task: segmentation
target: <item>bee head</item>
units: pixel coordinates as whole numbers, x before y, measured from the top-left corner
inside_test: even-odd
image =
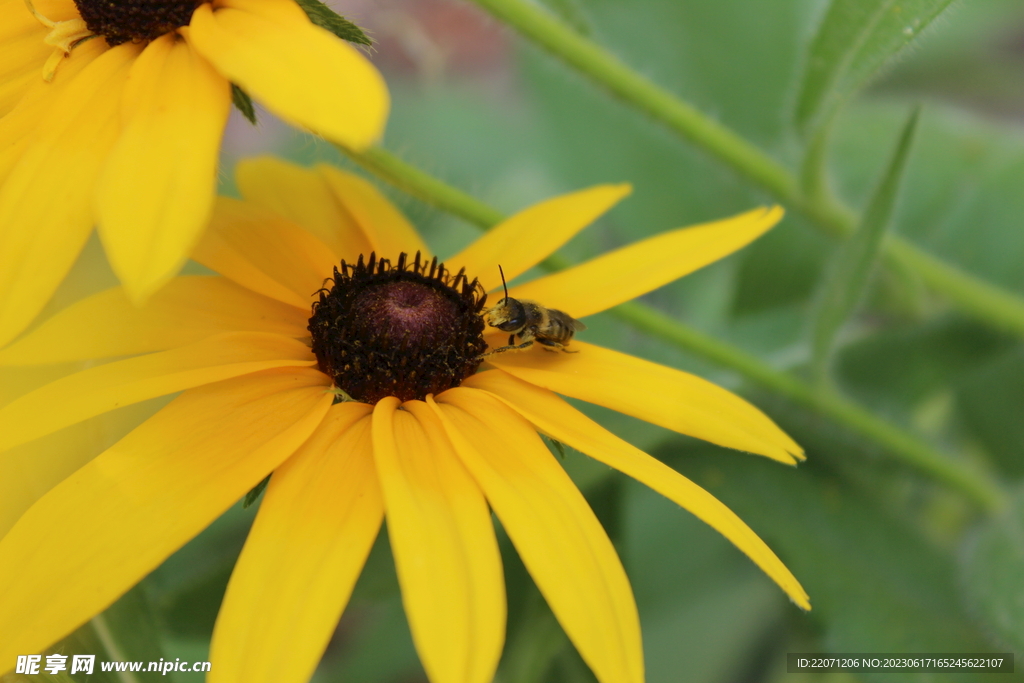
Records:
[[[508,296],[508,290],[503,271],[499,264],[499,270],[505,296],[486,312],[486,322],[491,326],[506,332],[516,332],[526,325],[526,312],[522,304],[517,300]]]
[[[499,300],[496,305],[487,311],[486,318],[488,325],[506,332],[516,332],[526,325],[526,312],[524,306],[517,299],[506,297]]]

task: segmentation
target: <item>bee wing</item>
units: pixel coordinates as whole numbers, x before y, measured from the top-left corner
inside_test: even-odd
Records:
[[[574,332],[587,329],[586,325],[564,312],[556,309],[548,309],[549,315],[558,319],[561,323]]]

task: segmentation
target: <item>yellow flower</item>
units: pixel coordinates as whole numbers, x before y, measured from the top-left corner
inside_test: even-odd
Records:
[[[215,195],[217,154],[232,100],[231,82],[239,85],[285,120],[353,148],[364,148],[381,135],[388,108],[388,93],[380,75],[358,50],[312,23],[293,0],[0,0],[0,348],[25,329],[56,289],[81,250],[95,223],[114,269],[132,300],[142,302],[178,272],[208,220]]]
[[[506,609],[500,557],[490,514],[496,514],[565,631],[601,682],[634,683],[644,680],[639,621],[629,582],[611,543],[584,499],[537,433],[541,432],[639,480],[695,514],[738,546],[802,608],[810,608],[805,592],[779,559],[739,518],[703,489],[585,417],[557,394],[606,406],[679,432],[793,464],[803,451],[765,415],[740,398],[700,378],[576,339],[565,353],[531,349],[488,356],[482,368],[484,291],[500,291],[499,263],[510,280],[532,268],[628,193],[628,185],[599,186],[540,203],[512,217],[440,266],[407,220],[365,181],[326,166],[305,170],[266,157],[240,164],[237,177],[246,201],[219,198],[212,223],[193,258],[221,275],[177,277],[138,310],[119,288],[99,293],[64,310],[0,354],[0,365],[26,365],[132,355],[55,381],[0,409],[0,452],[123,405],[178,391],[185,392],[115,445],[75,472],[48,471],[55,487],[31,506],[0,542],[0,663],[44,648],[111,603],[273,471],[268,488],[227,590],[213,635],[209,681],[306,682],[320,659],[385,516],[411,632],[428,677],[435,683],[485,683],[492,679],[503,644]],[[755,239],[782,217],[776,207],[663,234],[511,289],[512,298],[528,297],[581,318],[615,306],[723,257]],[[74,540],[75,551],[56,557],[42,550],[54,536]],[[508,341],[504,333],[489,335],[492,348]],[[342,389],[356,400],[337,401]]]

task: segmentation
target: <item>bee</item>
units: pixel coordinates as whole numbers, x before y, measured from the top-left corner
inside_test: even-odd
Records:
[[[480,358],[499,353],[529,348],[536,342],[549,351],[560,350],[567,353],[576,353],[566,347],[577,331],[586,330],[586,325],[560,310],[546,308],[536,302],[525,300],[519,300],[509,297],[503,271],[499,266],[505,296],[485,312],[485,319],[488,325],[502,331],[511,333],[507,345],[491,350]],[[516,343],[516,336],[520,341]]]

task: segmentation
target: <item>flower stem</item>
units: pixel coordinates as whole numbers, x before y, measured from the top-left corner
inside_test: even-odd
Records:
[[[919,438],[875,416],[860,406],[832,391],[819,390],[790,374],[776,370],[744,351],[684,325],[656,310],[635,302],[628,302],[609,311],[652,336],[738,372],[747,379],[804,407],[824,415],[883,447],[889,454],[920,472],[961,492],[985,509],[993,512],[1005,506],[1005,496],[998,484],[979,471],[941,453]]]
[[[92,618],[89,623],[91,625],[96,636],[110,661],[126,661],[126,657],[119,647],[108,625],[105,615],[101,613]],[[122,671],[116,673],[116,678],[122,683],[140,683],[139,679],[131,671]]]
[[[756,147],[720,123],[706,116],[689,104],[629,68],[604,48],[574,31],[545,9],[527,0],[472,0],[489,12],[629,105],[642,111],[770,193],[782,204],[799,212],[826,233],[839,237],[850,235],[859,221],[851,211],[824,193],[816,191],[820,178],[803,189],[793,173]],[[884,246],[887,261],[898,261],[916,271],[929,286],[948,297],[962,312],[999,329],[1024,337],[1024,299],[985,282],[942,261],[899,239],[889,239]]]
[[[937,451],[924,441],[877,417],[850,401],[836,394],[817,390],[807,383],[789,374],[775,370],[752,355],[689,327],[646,305],[636,302],[627,302],[607,311],[658,339],[740,373],[745,378],[796,403],[825,416],[878,444],[891,456],[924,474],[957,490],[989,512],[1003,508],[1005,496],[998,484],[982,473]],[[430,205],[459,217],[476,226],[487,230],[505,218],[498,210],[404,162],[383,149],[375,148],[363,153],[342,149],[350,158],[387,182]],[[555,255],[545,261],[545,266],[557,270],[572,266],[565,258]]]
[[[340,150],[358,164],[395,187],[429,205],[456,216],[475,226],[488,229],[505,219],[505,215],[481,201],[405,162],[381,147],[370,148],[364,152],[356,152],[339,146]]]

